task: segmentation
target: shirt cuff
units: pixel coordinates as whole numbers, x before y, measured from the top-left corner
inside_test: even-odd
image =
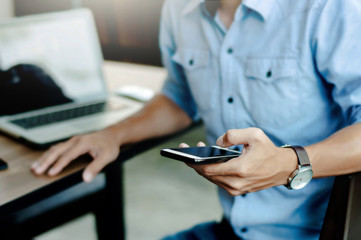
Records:
[[[348,112],[347,121],[349,125],[350,125],[361,122],[361,105],[355,105],[351,107],[350,108]]]

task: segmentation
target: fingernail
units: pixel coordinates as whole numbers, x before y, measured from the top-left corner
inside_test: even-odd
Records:
[[[47,173],[52,176],[56,174],[56,169],[52,169]]]
[[[31,166],[32,169],[36,169],[38,166],[39,165],[38,162],[34,162]]]
[[[39,165],[35,170],[35,171],[37,174],[41,174],[42,173],[42,169]]]
[[[91,173],[87,172],[86,171],[83,175],[83,178],[85,182],[90,182],[91,181],[93,177]]]

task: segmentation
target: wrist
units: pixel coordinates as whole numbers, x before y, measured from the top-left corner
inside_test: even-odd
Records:
[[[282,153],[281,159],[283,159],[283,164],[281,165],[285,168],[283,168],[284,176],[280,185],[287,185],[289,176],[298,168],[298,159],[296,154],[293,149],[280,147],[280,149]]]
[[[288,178],[288,182],[286,186],[289,189],[300,189],[304,187],[311,181],[313,176],[313,172],[311,166],[308,155],[306,151],[302,146],[298,146],[284,145],[283,148],[289,148],[293,150],[297,156],[298,166],[292,173]]]
[[[113,142],[120,146],[124,144],[125,144],[123,134],[124,131],[122,130],[120,126],[116,125],[112,125],[102,130],[107,136],[107,138],[112,139]]]
[[[311,165],[313,166],[314,162],[313,160],[318,158],[318,155],[316,150],[315,145],[310,145],[306,147],[303,148],[306,150],[306,151],[308,155],[309,159]]]

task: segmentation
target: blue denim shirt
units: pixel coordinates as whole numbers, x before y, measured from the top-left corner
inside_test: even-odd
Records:
[[[195,120],[202,119],[205,124],[209,144],[215,144],[215,140],[229,129],[260,127],[276,145],[290,144],[306,146],[321,141],[343,127],[361,121],[361,2],[356,0],[307,0],[298,1],[276,0],[243,0],[242,4],[237,8],[234,21],[229,29],[224,28],[216,15],[206,14],[205,6],[202,0],[167,0],[163,8],[161,23],[160,44],[164,64],[169,73],[162,92],[176,103]],[[317,239],[321,228],[334,178],[313,179],[306,187],[300,190],[288,190],[283,185],[241,196],[231,197],[222,188],[219,192],[222,206],[226,217],[231,223],[237,235],[245,239]]]

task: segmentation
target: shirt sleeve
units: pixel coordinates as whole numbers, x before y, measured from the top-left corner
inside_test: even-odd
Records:
[[[358,0],[324,0],[324,4],[319,10],[314,34],[313,38],[314,54],[317,69],[326,82],[330,83],[332,96],[336,103],[341,107],[344,117],[348,124],[353,124],[357,122],[361,122],[361,2]]]
[[[165,1],[162,11],[160,26],[160,33],[159,42],[161,53],[163,65],[167,69],[168,73],[167,78],[162,88],[161,93],[166,96],[174,102],[189,115],[189,117],[195,121],[199,120],[198,112],[197,107],[193,98],[183,70],[182,66],[173,61],[172,58],[175,52],[176,48],[176,44],[174,40],[174,31],[172,22],[171,3],[173,1]]]

